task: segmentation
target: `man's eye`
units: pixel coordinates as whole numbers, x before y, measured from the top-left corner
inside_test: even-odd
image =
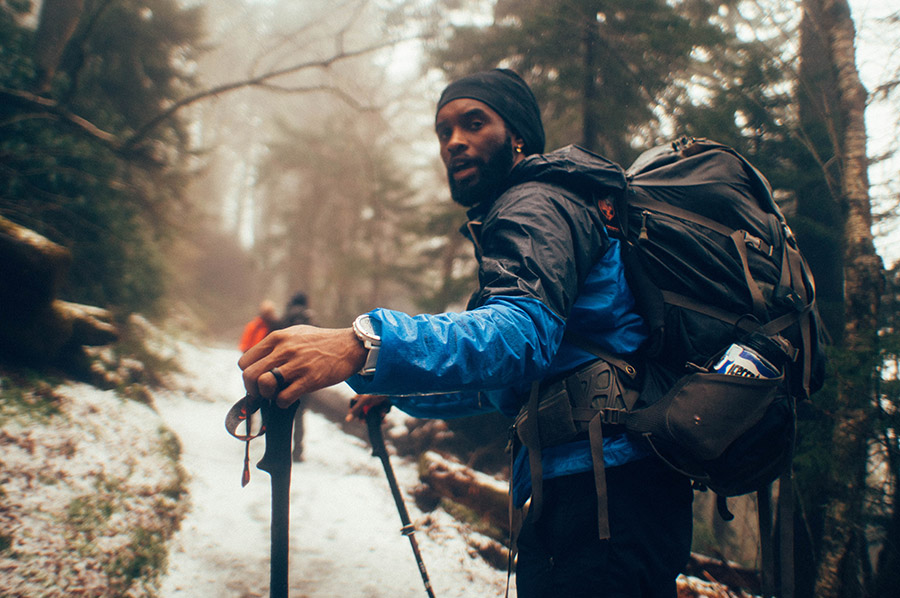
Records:
[[[483,121],[479,120],[474,120],[469,122],[469,128],[472,130],[477,130],[483,127],[484,125]]]

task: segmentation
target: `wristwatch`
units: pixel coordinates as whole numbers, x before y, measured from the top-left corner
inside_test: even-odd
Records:
[[[354,332],[358,338],[368,350],[367,358],[362,368],[358,373],[364,376],[369,376],[374,375],[376,368],[376,364],[381,342],[381,337],[375,333],[373,322],[371,317],[367,314],[362,314],[355,319],[352,326]]]

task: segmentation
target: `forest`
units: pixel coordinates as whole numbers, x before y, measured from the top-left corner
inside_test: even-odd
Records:
[[[795,596],[845,597],[894,595],[900,584],[900,328],[897,212],[900,191],[900,9],[874,0],[78,0],[0,0],[0,238],[13,226],[32,231],[65,250],[65,274],[58,279],[58,297],[73,304],[97,307],[114,323],[138,314],[232,345],[265,298],[283,306],[296,291],[306,293],[318,325],[341,328],[375,306],[427,313],[462,309],[472,288],[475,265],[470,246],[458,232],[465,213],[450,200],[433,130],[435,101],[447,80],[496,66],[514,69],[531,85],[542,108],[548,150],[573,142],[627,167],[643,150],[684,135],[714,139],[736,148],[767,177],[816,279],[817,303],[827,330],[829,366],[826,386],[799,407],[799,429],[794,468]],[[28,273],[5,266],[0,252],[0,311],[8,310]],[[0,312],[0,363],[14,360],[18,339]]]

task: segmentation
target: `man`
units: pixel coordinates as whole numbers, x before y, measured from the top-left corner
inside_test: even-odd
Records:
[[[389,396],[394,405],[416,417],[449,418],[496,410],[511,416],[519,412],[534,380],[556,381],[598,359],[563,338],[565,329],[575,330],[609,353],[631,357],[645,338],[645,329],[625,280],[617,240],[608,238],[589,190],[594,176],[610,166],[604,161],[574,147],[543,155],[544,135],[538,106],[530,89],[514,72],[499,69],[462,78],[447,87],[438,102],[435,128],[453,199],[468,209],[467,235],[473,243],[479,264],[478,287],[465,312],[413,316],[381,308],[358,317],[352,328],[334,330],[300,327],[277,332],[240,360],[246,388],[253,396],[274,397],[285,406],[303,393],[347,379],[358,393]],[[688,480],[671,472],[624,434],[604,433],[603,452],[608,488],[609,540],[598,535],[598,510],[589,442],[582,438],[543,450],[543,509],[538,517],[529,512],[518,539],[517,589],[519,597],[636,596],[675,596],[675,578],[690,554],[692,492]],[[520,451],[512,479],[518,504],[531,492],[527,457]]]

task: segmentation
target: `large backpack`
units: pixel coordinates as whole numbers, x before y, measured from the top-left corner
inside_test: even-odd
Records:
[[[639,310],[649,325],[650,337],[642,349],[638,368],[567,331],[567,340],[598,355],[602,360],[563,385],[587,390],[560,401],[561,393],[535,386],[516,423],[518,436],[529,449],[533,483],[532,507],[540,511],[540,447],[566,441],[566,435],[589,431],[594,458],[601,537],[609,531],[605,527],[605,477],[602,470],[602,429],[614,426],[641,437],[668,464],[724,498],[762,490],[789,470],[794,447],[797,402],[822,386],[824,365],[813,279],[764,176],[732,148],[705,139],[684,139],[646,151],[626,171],[625,192],[603,188],[595,191],[609,234],[621,239],[624,267]],[[767,378],[714,372],[713,368],[732,343],[747,343],[750,336],[777,345],[776,375]],[[720,512],[729,517],[721,499]],[[645,370],[639,381],[636,370]]]
[[[733,149],[709,140],[684,139],[644,152],[626,172],[629,184],[625,194],[600,199],[610,232],[624,240],[626,270],[640,310],[648,322],[652,335],[643,352],[650,372],[643,385],[642,397],[625,425],[644,436],[664,458],[721,495],[734,496],[756,490],[773,480],[790,460],[794,425],[793,401],[805,399],[822,385],[824,366],[813,278],[763,175]],[[749,381],[710,373],[711,366],[731,344],[744,341],[750,333],[775,339],[785,348],[781,378],[745,393],[737,389]],[[705,439],[703,412],[680,413],[682,408],[712,409],[708,416],[719,418],[736,411],[742,415],[746,429],[734,438]],[[703,387],[693,391],[706,399],[698,404],[678,404],[679,399],[692,392],[692,385]],[[770,396],[752,409],[746,403],[754,396]],[[692,437],[699,445],[683,446]]]

